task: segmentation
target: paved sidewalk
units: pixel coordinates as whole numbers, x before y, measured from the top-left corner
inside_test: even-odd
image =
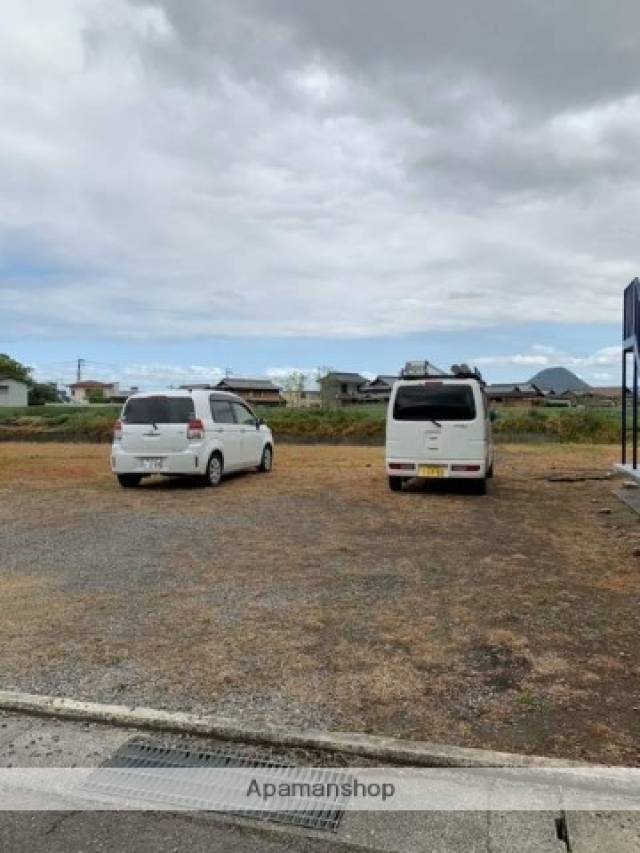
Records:
[[[240,853],[252,851],[293,851],[297,853],[320,853],[324,851],[385,851],[389,853],[553,853],[566,853],[568,846],[557,837],[555,820],[559,815],[546,812],[518,813],[472,812],[379,813],[346,812],[336,834],[213,816],[206,813],[130,812],[71,812],[0,812],[0,849],[17,853],[101,851],[114,850],[156,851],[160,853],[183,850]],[[103,762],[128,739],[143,732],[97,724],[66,721],[0,712],[0,767],[94,767]],[[605,850],[626,853],[640,850],[640,815],[568,815],[572,853],[600,853]]]

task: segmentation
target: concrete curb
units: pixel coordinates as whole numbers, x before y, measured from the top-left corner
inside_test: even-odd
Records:
[[[245,724],[227,718],[202,716],[151,709],[77,701],[71,699],[9,691],[0,691],[0,708],[5,711],[126,727],[210,737],[226,740],[265,745],[346,753],[378,760],[382,762],[424,767],[548,767],[552,768],[585,767],[586,763],[545,757],[453,746],[344,732],[331,732],[309,729],[291,729]]]

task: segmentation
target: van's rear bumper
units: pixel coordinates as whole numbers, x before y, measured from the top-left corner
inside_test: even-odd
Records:
[[[160,474],[191,475],[202,473],[204,464],[197,454],[193,449],[172,453],[159,453],[155,455],[134,454],[123,450],[114,444],[111,454],[111,469],[114,474],[138,474],[145,475]],[[150,468],[146,460],[160,460],[160,468]]]
[[[387,458],[386,463],[386,471],[389,476],[429,478],[439,476],[446,478],[481,479],[487,476],[487,463],[485,459],[464,459],[434,460],[422,459],[418,460],[405,458]],[[425,468],[440,469],[439,474],[427,472]]]

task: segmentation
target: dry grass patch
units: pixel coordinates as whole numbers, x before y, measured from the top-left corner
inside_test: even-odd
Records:
[[[0,445],[0,534],[6,540],[0,565],[0,683],[94,699],[230,714],[249,721],[318,726],[596,759],[635,762],[640,676],[635,662],[640,571],[631,551],[640,530],[637,516],[612,499],[608,481],[550,482],[543,478],[552,471],[606,470],[615,459],[615,448],[561,445],[500,446],[496,478],[486,499],[467,494],[461,489],[414,484],[409,491],[393,495],[387,488],[381,448],[278,446],[274,474],[236,476],[215,490],[157,479],[127,493],[118,488],[108,469],[109,448],[101,445]],[[605,725],[607,737],[593,738],[590,726]]]

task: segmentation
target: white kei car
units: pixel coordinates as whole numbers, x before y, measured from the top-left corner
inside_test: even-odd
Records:
[[[466,479],[476,492],[484,494],[494,470],[494,451],[491,426],[492,414],[489,410],[483,382],[478,372],[456,366],[453,374],[430,373],[425,362],[409,362],[403,373],[403,377],[394,383],[388,408],[386,431],[386,469],[390,489],[398,492],[411,477]]]
[[[175,476],[195,476],[208,486],[217,486],[225,473],[253,468],[268,472],[272,470],[274,447],[272,432],[241,398],[233,394],[212,389],[169,390],[160,394],[138,393],[128,398],[114,427],[111,467],[122,487],[136,487],[143,478],[156,474]]]

